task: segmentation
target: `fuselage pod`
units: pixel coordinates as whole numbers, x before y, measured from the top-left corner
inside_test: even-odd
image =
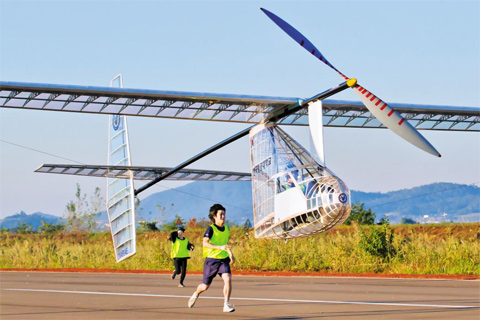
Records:
[[[285,239],[303,237],[326,231],[342,223],[348,218],[351,209],[350,192],[344,182],[328,169],[315,161],[309,152],[284,131],[274,124],[256,126],[250,132],[252,184],[255,238],[266,238]]]

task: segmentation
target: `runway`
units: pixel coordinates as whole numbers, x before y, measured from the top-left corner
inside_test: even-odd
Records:
[[[433,280],[411,279],[292,277],[263,277],[234,275],[232,302],[237,310],[233,313],[222,313],[223,283],[220,278],[215,279],[210,289],[200,297],[193,309],[187,308],[187,301],[201,280],[201,275],[187,275],[184,288],[177,288],[178,281],[170,279],[169,275],[147,274],[25,272],[3,271],[0,275],[0,319],[214,319],[224,318],[239,319],[432,319],[478,319],[480,315],[480,280]]]

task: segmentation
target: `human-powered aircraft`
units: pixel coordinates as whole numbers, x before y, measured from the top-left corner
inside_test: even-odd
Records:
[[[113,79],[110,87],[95,87],[8,82],[0,82],[0,107],[41,110],[104,114],[109,115],[108,165],[43,164],[36,172],[102,177],[107,177],[107,209],[117,262],[136,254],[135,217],[134,197],[161,180],[252,181],[255,238],[286,239],[307,236],[326,231],[346,221],[351,209],[350,191],[343,181],[326,167],[323,143],[323,127],[372,128],[387,128],[417,147],[437,157],[441,154],[416,130],[480,131],[480,108],[395,104],[388,104],[334,67],[307,38],[279,17],[263,8],[265,14],[305,50],[339,74],[345,82],[308,98],[295,98],[129,89],[123,88],[123,80],[120,75]],[[167,118],[248,123],[249,127],[204,151],[173,168],[132,166],[130,158],[126,116]],[[186,168],[196,161],[249,134],[251,173]],[[308,125],[314,149],[309,152],[282,129],[280,125]],[[331,96],[351,87],[363,103],[326,99]],[[134,188],[133,180],[150,181],[138,189]],[[121,87],[112,87],[117,77]]]

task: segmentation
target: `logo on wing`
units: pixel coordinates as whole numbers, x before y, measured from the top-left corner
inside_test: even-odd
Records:
[[[120,116],[118,115],[113,115],[112,120],[112,125],[114,130],[117,131],[120,125]]]

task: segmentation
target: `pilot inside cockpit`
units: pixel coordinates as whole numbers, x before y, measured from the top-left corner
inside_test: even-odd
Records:
[[[290,189],[295,187],[295,184],[290,174],[287,173],[284,178],[285,182],[283,186],[284,188],[284,190]]]
[[[296,186],[294,180],[294,179],[292,176],[293,171],[292,173],[289,173],[285,174],[284,179],[283,190],[286,190],[294,188]],[[304,194],[306,189],[305,186],[303,184],[298,185]]]

